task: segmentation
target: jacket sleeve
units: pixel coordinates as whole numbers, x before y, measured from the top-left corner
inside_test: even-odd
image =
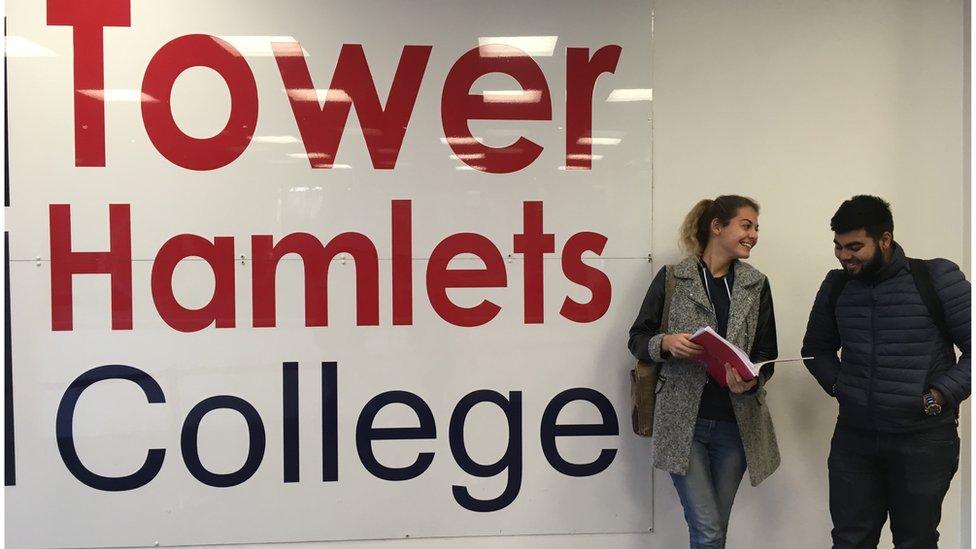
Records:
[[[945,322],[949,330],[952,342],[961,352],[956,364],[932,380],[930,385],[943,394],[950,407],[957,408],[961,402],[970,396],[971,388],[970,380],[971,364],[971,285],[955,263],[942,259],[930,261],[930,270],[937,295],[942,305],[945,316]]]
[[[660,346],[663,335],[660,331],[664,303],[666,268],[661,268],[653,280],[645,296],[634,324],[630,329],[628,347],[633,356],[644,362],[662,362],[667,359],[668,355],[662,356]]]
[[[778,349],[774,310],[770,285],[767,277],[760,295],[759,315],[756,332],[750,358],[755,363],[775,359],[778,355]],[[774,373],[774,364],[768,364],[761,367],[760,376],[763,381],[767,381]]]
[[[833,285],[839,281],[843,275],[843,270],[833,270],[827,274],[816,296],[809,318],[801,352],[804,357],[814,357],[804,361],[807,368],[828,395],[834,396],[834,388],[840,368],[840,362],[837,353],[841,345],[834,312],[830,310],[829,298]]]

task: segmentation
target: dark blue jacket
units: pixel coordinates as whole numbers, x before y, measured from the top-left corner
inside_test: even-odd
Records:
[[[836,302],[836,323],[828,302],[833,285],[844,278],[842,270],[830,271],[818,291],[803,342],[803,356],[814,356],[805,364],[822,387],[839,401],[839,423],[846,426],[883,432],[906,432],[924,430],[955,422],[960,402],[970,396],[970,359],[971,287],[956,264],[942,258],[927,261],[933,284],[944,311],[952,342],[944,340],[916,288],[904,250],[895,243],[892,260],[868,280],[850,278]],[[924,415],[922,395],[934,386],[947,400],[941,416]],[[952,343],[962,351],[957,362],[952,351]]]

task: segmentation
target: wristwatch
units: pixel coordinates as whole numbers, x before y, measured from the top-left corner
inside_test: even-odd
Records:
[[[923,396],[924,411],[927,415],[932,416],[939,415],[942,411],[942,406],[936,402],[935,398],[931,391],[927,391]]]

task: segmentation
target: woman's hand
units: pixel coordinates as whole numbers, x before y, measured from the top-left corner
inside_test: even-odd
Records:
[[[725,363],[726,373],[726,379],[729,389],[732,393],[741,394],[755,387],[757,383],[758,377],[748,381],[744,381],[738,373],[727,363]]]
[[[661,345],[662,351],[670,353],[673,357],[685,359],[696,357],[703,351],[703,347],[689,340],[691,334],[686,333],[667,334],[662,338]]]

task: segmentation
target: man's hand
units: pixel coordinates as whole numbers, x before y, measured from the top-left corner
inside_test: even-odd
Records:
[[[699,355],[703,351],[703,347],[694,343],[689,339],[692,334],[684,333],[664,335],[661,341],[661,350],[669,353],[676,358],[693,358]]]
[[[945,406],[945,398],[939,390],[934,388],[930,388],[929,391],[934,397],[936,403],[940,406]],[[923,407],[924,405],[924,395],[923,397]]]
[[[732,393],[741,394],[755,387],[758,381],[758,378],[754,378],[749,381],[744,381],[738,373],[727,363],[725,363],[726,373],[726,379],[729,389]]]

